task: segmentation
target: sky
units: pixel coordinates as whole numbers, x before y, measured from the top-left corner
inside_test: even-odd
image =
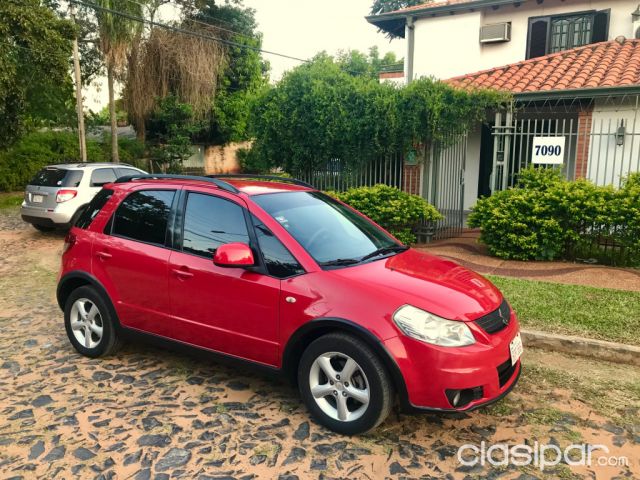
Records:
[[[263,32],[263,49],[303,58],[310,58],[323,49],[332,55],[341,50],[355,49],[365,52],[372,46],[378,46],[381,56],[391,50],[399,57],[404,57],[404,40],[389,40],[364,18],[369,12],[373,0],[244,0],[245,5],[256,10],[259,31]],[[100,78],[85,93],[85,107],[97,112],[108,103],[108,96],[105,79]],[[271,64],[270,78],[276,82],[285,71],[297,66],[300,62],[271,55],[263,55]],[[166,21],[175,17],[175,12],[167,9],[160,12],[159,21]]]

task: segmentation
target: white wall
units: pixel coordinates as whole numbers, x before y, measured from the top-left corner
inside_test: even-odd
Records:
[[[613,105],[600,101],[594,107],[587,177],[599,185],[610,185],[619,186],[621,178],[632,172],[640,171],[640,113],[637,108],[635,99],[630,99],[620,105]],[[623,119],[626,123],[626,132],[624,146],[617,146],[615,133],[620,123]]]
[[[517,7],[510,5],[494,10],[490,7],[480,11],[459,13],[444,16],[419,18],[415,22],[415,47],[414,76],[433,76],[443,79],[496,67],[525,60],[528,29],[528,19],[535,16],[550,15],[592,10],[611,9],[609,32],[609,40],[621,35],[633,39],[633,29],[631,13],[638,7],[638,0],[595,0],[591,1],[583,0],[566,1],[558,0],[546,0],[539,6],[536,1],[530,0]],[[512,21],[512,38],[510,42],[491,44],[479,44],[479,32],[482,25],[497,23]]]

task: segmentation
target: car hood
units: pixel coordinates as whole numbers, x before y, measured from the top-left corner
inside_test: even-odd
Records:
[[[498,308],[502,300],[501,292],[488,280],[452,261],[422,252],[410,249],[391,257],[351,267],[332,270],[331,273],[350,283],[355,282],[364,290],[369,290],[374,295],[385,295],[393,299],[395,309],[407,303],[446,319],[466,321],[472,321]]]

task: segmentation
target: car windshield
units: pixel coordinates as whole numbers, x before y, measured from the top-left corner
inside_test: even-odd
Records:
[[[259,195],[252,198],[259,205],[286,229],[321,266],[336,266],[354,264],[370,258],[407,249],[369,221],[330,197],[318,192],[285,192]]]

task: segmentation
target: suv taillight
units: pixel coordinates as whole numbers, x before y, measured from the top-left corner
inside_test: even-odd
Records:
[[[72,199],[77,195],[77,190],[61,189],[63,190],[59,190],[56,196],[56,202],[58,203],[62,203],[68,201]]]

